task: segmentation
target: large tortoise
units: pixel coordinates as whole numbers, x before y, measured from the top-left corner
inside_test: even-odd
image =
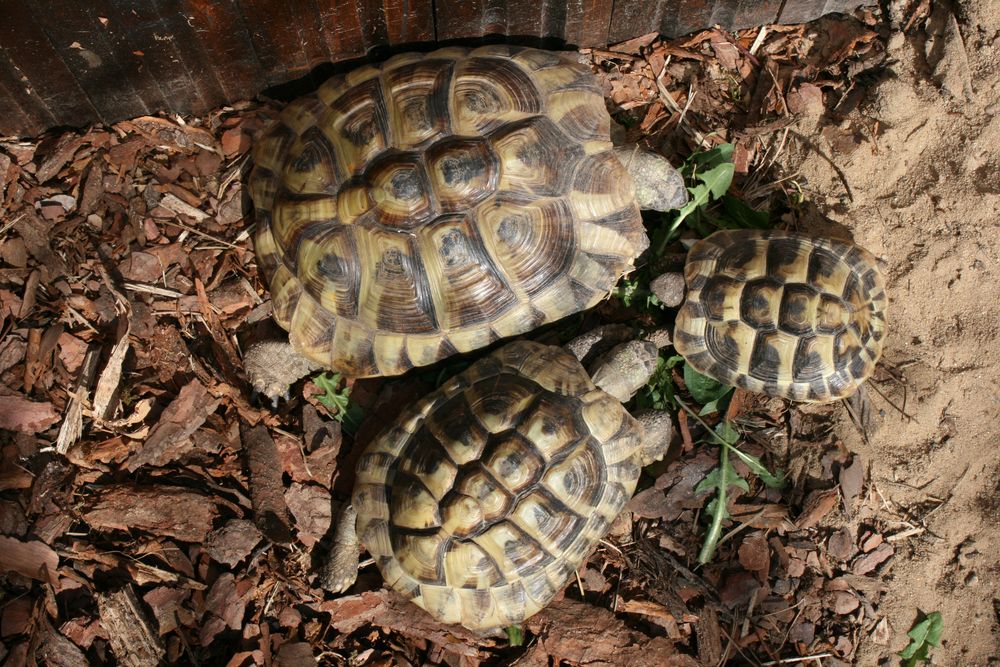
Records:
[[[328,368],[352,377],[393,375],[530,330],[592,306],[605,297],[648,244],[639,207],[667,210],[685,203],[683,181],[664,158],[629,147],[612,147],[609,116],[596,77],[568,54],[509,46],[488,46],[472,50],[458,47],[395,56],[379,66],[365,66],[325,82],[316,93],[290,103],[256,145],[249,189],[256,211],[257,262],[269,279],[275,320],[290,333],[290,344],[268,343],[249,350],[245,361],[255,388],[275,398],[296,379],[317,368]]]
[[[596,362],[593,381],[574,354],[562,348],[521,340],[502,346],[408,408],[368,446],[358,461],[352,502],[340,516],[331,557],[319,580],[323,587],[336,593],[347,589],[357,579],[359,538],[375,561],[387,584],[444,623],[457,623],[483,633],[518,624],[543,608],[565,585],[598,544],[634,492],[642,467],[665,454],[671,431],[669,413],[644,410],[633,417],[607,389],[628,398],[644,384],[656,368],[657,346],[639,340],[616,346]]]

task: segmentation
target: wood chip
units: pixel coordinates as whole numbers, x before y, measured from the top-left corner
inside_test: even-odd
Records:
[[[21,396],[13,395],[0,396],[0,430],[6,430],[32,434],[43,431],[57,422],[61,417],[50,402],[32,401]]]
[[[129,585],[119,590],[105,594],[98,593],[96,597],[101,623],[108,634],[108,639],[113,653],[122,667],[143,667],[159,664],[166,654],[165,649],[152,629],[152,624]]]
[[[275,443],[264,426],[257,427],[240,429],[250,475],[250,487],[255,523],[265,536],[274,541],[280,543],[287,543],[293,540],[283,493],[282,468]]]
[[[183,541],[201,543],[210,531],[217,509],[211,497],[182,487],[160,485],[142,486],[122,484],[101,488],[99,497],[83,514],[83,518],[94,528],[100,530],[145,530],[157,535],[171,536]]]
[[[535,634],[541,651],[550,656],[555,664],[565,661],[576,664],[585,664],[589,667],[610,667],[628,664],[660,665],[666,667],[695,667],[700,663],[692,657],[680,654],[672,641],[664,637],[650,637],[629,628],[609,610],[568,599],[564,599],[551,604],[541,612],[526,621],[525,626]]]
[[[740,563],[747,571],[758,572],[765,576],[767,575],[770,565],[770,550],[766,538],[760,534],[751,534],[743,539],[738,550],[738,558]]]
[[[212,397],[204,386],[197,379],[193,379],[182,388],[175,399],[166,407],[144,443],[127,461],[126,468],[133,472],[143,465],[162,466],[178,458],[193,445],[190,436],[202,426],[209,415],[217,409],[221,399]]]
[[[242,519],[232,519],[221,528],[209,534],[204,549],[214,560],[225,565],[232,566],[244,559],[263,538],[262,534],[252,522]]]
[[[298,540],[309,549],[325,536],[330,527],[332,514],[331,496],[329,491],[316,485],[296,483],[296,481],[284,494],[286,505],[294,517]]]
[[[851,570],[855,575],[864,575],[874,570],[894,554],[894,549],[890,543],[884,542],[872,551],[856,559],[852,565]]]
[[[818,524],[835,506],[839,495],[837,489],[813,490],[806,498],[802,512],[795,523],[799,529],[806,529],[811,528]]]

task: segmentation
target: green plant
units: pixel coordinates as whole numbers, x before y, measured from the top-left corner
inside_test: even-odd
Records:
[[[524,639],[523,629],[519,626],[513,625],[505,627],[505,631],[508,637],[509,645],[515,647],[523,645]]]
[[[313,383],[325,393],[317,396],[317,400],[327,408],[333,418],[344,425],[345,430],[349,433],[354,433],[360,424],[362,415],[360,409],[355,405],[349,403],[350,387],[345,386],[341,388],[342,377],[340,373],[325,372],[313,377]]]
[[[733,466],[731,456],[735,456],[745,463],[753,474],[765,485],[772,488],[782,488],[785,482],[783,473],[780,469],[773,473],[766,468],[759,458],[742,451],[737,447],[740,437],[732,422],[725,420],[712,429],[679,397],[675,397],[676,402],[705,428],[711,437],[719,446],[719,465],[711,470],[694,489],[698,493],[712,489],[716,493],[705,509],[710,521],[698,558],[699,563],[704,564],[711,561],[722,537],[723,522],[730,517],[727,506],[730,487],[736,487],[748,493],[749,485],[746,479],[740,476]]]
[[[936,647],[940,646],[943,630],[943,619],[940,612],[931,612],[913,626],[907,634],[911,641],[905,649],[899,653],[905,667],[915,667],[918,662],[929,662],[929,651],[931,646]]]
[[[725,143],[710,150],[693,154],[680,169],[685,178],[689,195],[689,202],[674,214],[673,219],[657,228],[653,235],[653,252],[656,257],[662,255],[668,244],[679,237],[682,223],[705,237],[717,228],[766,228],[770,226],[768,213],[755,211],[737,198],[727,194],[736,171],[733,161],[734,144]],[[709,206],[718,201],[720,205],[714,212]]]

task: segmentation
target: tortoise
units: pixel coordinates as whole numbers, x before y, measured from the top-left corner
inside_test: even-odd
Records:
[[[578,358],[566,349],[520,339],[499,348],[401,412],[393,424],[367,446],[358,461],[353,495],[337,524],[332,554],[318,581],[327,591],[342,592],[356,581],[359,559],[359,535],[387,584],[444,623],[458,623],[482,634],[520,623],[544,607],[565,585],[601,540],[634,491],[642,467],[664,456],[671,436],[670,414],[650,410],[630,416],[619,399],[594,384]],[[595,363],[594,378],[607,378],[626,399],[646,383],[656,367],[657,345],[635,339],[614,348]]]
[[[774,230],[722,230],[694,243],[688,253],[683,275],[688,291],[675,321],[673,346],[694,369],[723,383],[751,391],[803,402],[828,402],[848,397],[872,374],[881,354],[887,324],[885,283],[875,258],[866,250],[850,242]],[[667,305],[677,305],[673,298],[666,298]]]
[[[474,350],[591,307],[605,297],[648,244],[639,208],[670,210],[686,203],[682,178],[663,157],[631,146],[614,147],[610,139],[611,120],[595,75],[572,54],[498,45],[474,49],[448,47],[425,54],[408,53],[328,79],[315,93],[287,105],[277,122],[255,143],[249,189],[256,215],[255,247],[259,266],[269,278],[274,318],[289,334],[289,342],[267,341],[249,349],[244,362],[255,389],[276,399],[295,379],[323,367],[355,378],[399,374],[457,353]]]

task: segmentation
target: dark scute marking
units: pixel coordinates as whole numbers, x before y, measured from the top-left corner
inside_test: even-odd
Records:
[[[851,361],[849,365],[849,371],[854,378],[859,380],[865,377],[868,367],[866,360],[861,354],[857,354]]]
[[[813,335],[801,337],[798,342],[792,368],[793,381],[810,383],[822,378],[825,374],[821,357],[817,351],[813,350],[810,346],[817,338]]]
[[[577,305],[577,310],[582,310],[589,307],[590,303],[594,296],[594,290],[587,286],[571,278],[570,282],[570,291],[572,298]]]
[[[871,294],[876,289],[878,278],[876,271],[873,269],[866,272],[862,277],[862,284],[866,293]]]
[[[706,282],[700,293],[700,299],[710,320],[719,321],[723,320],[723,308],[728,295],[739,291],[743,286],[742,281],[723,275],[713,275]]]
[[[449,155],[444,158],[441,165],[443,176],[446,184],[453,187],[485,175],[487,167],[486,162],[480,153],[464,152],[459,155]]]
[[[821,280],[832,276],[841,262],[839,258],[826,248],[820,247],[814,247],[810,254],[807,272],[807,279],[809,283],[815,284]]]
[[[322,257],[318,263],[317,268],[319,275],[332,280],[340,280],[347,277],[350,264],[340,256],[328,253]]]
[[[844,346],[841,341],[848,334],[845,332],[837,335],[835,339],[834,348],[834,365],[838,372],[844,373],[853,359],[855,359],[860,353],[860,348],[855,345]],[[842,353],[837,352],[842,349]]]
[[[776,377],[781,361],[778,350],[770,344],[770,338],[774,335],[767,332],[758,332],[754,342],[750,358],[749,373],[752,377],[766,381]]]
[[[723,248],[716,261],[716,271],[722,272],[728,270],[738,273],[742,272],[748,263],[750,263],[757,255],[755,246],[750,243],[739,243],[728,247]],[[717,252],[717,248],[708,247],[705,253],[701,254],[702,258],[709,257],[711,253]]]
[[[441,242],[440,253],[447,266],[459,266],[468,263],[471,254],[468,244],[468,239],[458,230],[452,230],[443,235]]]
[[[768,275],[779,275],[782,268],[787,265],[792,264],[799,258],[799,253],[803,243],[797,239],[791,238],[771,239],[767,247],[766,271]]]
[[[439,328],[426,274],[411,244],[409,253],[401,253],[398,248],[390,248],[383,252],[382,256],[376,264],[376,273],[382,282],[398,283],[395,292],[408,302],[405,308],[398,307],[394,309],[384,308],[378,313],[377,323],[379,327],[388,331],[401,331],[411,333],[428,332]]]
[[[705,333],[705,339],[706,347],[717,366],[709,370],[707,374],[720,378],[727,378],[737,371],[740,354],[739,346],[728,328],[718,327],[708,327]]]
[[[403,200],[418,199],[423,196],[422,182],[419,176],[414,170],[406,169],[400,169],[393,174],[390,181],[394,196],[399,199]]]
[[[750,281],[744,288],[740,296],[740,318],[753,328],[773,330],[775,325],[771,318],[771,300],[767,295],[777,289],[780,296],[780,282],[769,278],[762,278]]]
[[[797,335],[802,335],[812,332],[813,322],[807,321],[805,317],[810,300],[817,296],[817,291],[808,285],[796,283],[786,285],[783,291],[779,311],[779,327],[785,331]]]
[[[508,540],[502,544],[504,554],[510,562],[514,564],[514,573],[508,573],[508,578],[512,574],[520,578],[540,567],[544,567],[556,559],[533,537],[521,529],[513,522],[507,523],[513,532],[517,534],[518,538]],[[524,590],[518,582],[513,582],[520,587],[522,596]]]
[[[818,378],[809,383],[809,387],[808,398],[815,401],[825,400],[829,393],[826,381],[826,376]]]
[[[498,473],[505,478],[512,476],[521,466],[523,463],[523,458],[521,453],[515,451],[507,454],[499,461],[498,468]]]
[[[846,307],[852,308],[854,304],[862,303],[863,301],[860,292],[858,278],[856,274],[850,274],[845,283],[844,289],[841,295]]]
[[[499,95],[494,91],[486,89],[469,92],[464,96],[464,100],[466,108],[478,114],[485,114],[493,112],[499,112],[502,108],[502,101]]]

